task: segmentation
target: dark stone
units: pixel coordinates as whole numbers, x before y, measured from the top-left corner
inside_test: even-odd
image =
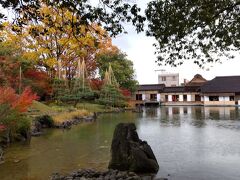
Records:
[[[150,176],[145,176],[140,178],[143,180],[152,180],[152,177]]]
[[[136,127],[134,123],[121,123],[117,125],[115,129],[111,147],[111,160],[109,164],[109,168],[112,169],[116,169],[122,171],[130,171],[144,173],[157,173],[159,168],[159,166],[151,148],[147,143],[148,142],[140,140],[136,131]]]
[[[0,145],[0,164],[4,161],[3,154],[4,154],[3,149]]]

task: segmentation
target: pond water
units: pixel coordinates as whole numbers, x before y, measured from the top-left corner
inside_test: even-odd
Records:
[[[10,179],[48,179],[50,174],[54,172],[69,172],[81,168],[85,168],[106,169],[109,161],[111,140],[115,126],[120,122],[133,122],[137,125],[137,130],[141,139],[145,140],[149,143],[153,150],[159,163],[160,167],[157,177],[166,177],[171,180],[205,179],[240,180],[240,109],[236,107],[162,107],[158,108],[145,108],[143,113],[135,113],[129,112],[121,113],[103,114],[94,122],[85,123],[75,126],[70,130],[47,130],[43,136],[39,137],[33,137],[30,144],[15,144],[7,148],[5,155],[5,163],[0,165],[0,180]]]

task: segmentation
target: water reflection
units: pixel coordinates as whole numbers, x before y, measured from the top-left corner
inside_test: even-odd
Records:
[[[240,111],[240,107],[215,107],[189,106],[161,106],[163,107],[155,108],[143,108],[143,113],[141,113],[138,117],[145,118],[152,120],[158,120],[161,122],[161,126],[180,126],[181,122],[185,122],[186,121],[193,125],[194,126],[199,127],[203,127],[207,125],[206,120],[210,120],[217,121],[222,120],[226,121],[233,120],[239,120]]]
[[[166,177],[170,174],[169,179],[185,180],[196,179],[239,179],[240,175],[239,169],[240,165],[240,144],[238,142],[240,138],[240,108],[236,107],[203,107],[177,106],[155,108],[143,108],[143,113],[133,113],[129,112],[113,114],[102,114],[96,122],[79,125],[74,127],[70,131],[52,130],[48,130],[44,136],[33,138],[30,145],[15,144],[10,147],[5,154],[6,162],[0,165],[0,179],[47,179],[52,172],[68,172],[76,169],[93,167],[91,168],[104,169],[107,167],[110,155],[110,149],[113,132],[116,125],[121,122],[135,122],[140,137],[145,140],[151,145],[160,165],[160,170],[157,177]]]

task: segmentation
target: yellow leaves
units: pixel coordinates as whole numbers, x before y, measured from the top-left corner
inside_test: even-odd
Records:
[[[27,51],[24,52],[22,57],[27,60],[32,61],[33,61],[37,62],[39,59],[39,54],[37,52],[31,51],[29,51],[25,52]]]
[[[10,23],[6,21],[7,22],[3,22],[2,25],[3,27],[7,27],[11,24]]]
[[[47,58],[45,61],[46,65],[52,68],[53,67],[57,64],[57,62],[56,58]]]
[[[41,64],[46,67],[57,68],[57,60],[62,62],[63,66],[76,66],[76,63],[73,63],[79,58],[85,58],[87,59],[86,63],[93,63],[97,54],[109,51],[114,51],[118,48],[112,45],[111,38],[107,34],[105,30],[96,24],[85,26],[83,25],[73,28],[71,22],[76,22],[77,18],[73,13],[64,9],[59,9],[56,7],[47,6],[43,4],[39,10],[43,17],[37,24],[32,22],[25,22],[29,25],[23,27],[20,33],[13,32],[9,23],[5,23],[6,28],[0,35],[5,37],[6,42],[14,43],[23,53],[23,58],[33,61],[40,61],[41,59]]]
[[[38,51],[39,53],[44,54],[49,54],[50,52],[50,50],[46,48],[42,47],[40,47]]]

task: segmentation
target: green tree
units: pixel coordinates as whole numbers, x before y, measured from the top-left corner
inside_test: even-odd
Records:
[[[83,62],[81,64],[79,60],[78,65],[77,72],[77,76],[74,80],[73,83],[73,87],[71,91],[70,95],[68,95],[68,98],[73,101],[74,101],[75,106],[81,101],[87,100],[91,100],[94,99],[94,93],[91,89],[89,82],[87,69],[86,66],[85,61],[81,61]]]
[[[188,62],[191,60],[201,67],[208,63],[221,61],[221,57],[233,58],[232,53],[234,51],[239,51],[240,47],[240,0],[219,0],[217,1],[209,0],[157,0],[149,2],[146,12],[146,16],[149,22],[148,27],[147,35],[155,37],[158,43],[154,44],[157,48],[156,52],[158,55],[158,62],[160,65],[164,64],[168,64],[173,66],[180,65],[184,62]]]
[[[108,70],[105,71],[104,82],[103,86],[100,92],[100,96],[98,100],[99,103],[107,106],[114,107],[120,107],[125,106],[125,100],[119,89],[119,85],[116,79],[115,78],[114,73],[112,69],[111,65],[109,65]]]
[[[125,22],[130,22],[135,26],[137,31],[143,31],[143,21],[146,19],[140,15],[140,8],[138,8],[136,4],[128,2],[124,0],[100,0],[93,5],[90,0],[39,0],[1,0],[0,5],[8,11],[10,7],[15,13],[16,18],[14,22],[22,26],[26,25],[26,23],[30,20],[36,23],[40,20],[46,15],[39,13],[39,10],[44,2],[49,7],[57,7],[60,9],[67,9],[76,15],[77,21],[73,22],[69,22],[73,28],[79,27],[79,25],[89,25],[95,23],[102,27],[109,32],[114,36],[125,31],[123,26]],[[0,12],[0,25],[4,18],[4,14]],[[61,30],[65,25],[57,27]],[[54,24],[49,24],[49,26],[54,26]]]
[[[86,66],[85,61],[81,61],[83,62],[81,64],[79,59],[77,70],[76,73],[76,77],[72,80],[66,80],[68,79],[62,77],[60,71],[59,74],[59,79],[55,79],[53,83],[53,89],[54,91],[53,98],[59,102],[66,102],[68,103],[73,101],[76,106],[78,102],[86,100],[90,100],[94,99],[94,92],[91,90],[88,78],[88,75]]]
[[[99,69],[99,73],[102,79],[103,79],[105,75],[105,72],[108,68],[110,63],[116,79],[116,80],[119,84],[121,88],[125,88],[133,92],[135,91],[138,83],[135,79],[135,73],[133,67],[133,62],[127,59],[126,54],[123,53],[119,51],[115,51],[117,52],[107,52],[103,54],[100,54],[97,58],[97,66]]]

